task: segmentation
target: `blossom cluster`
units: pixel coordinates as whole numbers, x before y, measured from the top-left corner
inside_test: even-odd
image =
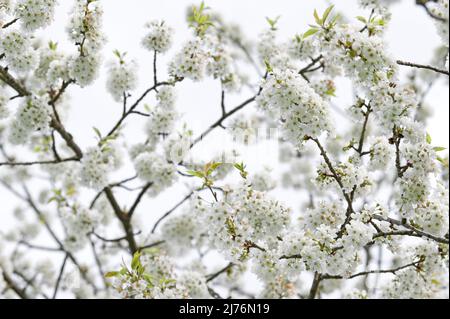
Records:
[[[302,144],[306,137],[319,137],[323,132],[327,132],[331,130],[331,125],[328,108],[326,103],[309,85],[298,73],[291,69],[281,70],[276,69],[264,82],[262,86],[262,93],[257,99],[259,107],[275,118],[279,118],[282,123],[283,130],[285,135],[293,144],[298,145]]]

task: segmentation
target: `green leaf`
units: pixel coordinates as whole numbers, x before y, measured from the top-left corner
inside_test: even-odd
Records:
[[[205,165],[205,172],[206,176],[212,175],[210,174],[215,171],[218,167],[222,165],[222,163],[217,162],[213,162]]]
[[[265,59],[264,61],[266,69],[266,70],[268,73],[272,73],[273,71],[273,69],[268,60],[269,59]]]
[[[120,275],[120,272],[114,271],[109,271],[111,272],[107,272],[104,276],[105,278],[109,278],[116,277]]]
[[[95,127],[93,127],[93,129],[99,139],[102,140],[102,135],[99,129]]]
[[[326,9],[322,17],[322,21],[324,25],[329,15],[333,9],[334,7],[334,5],[332,5]]]
[[[204,173],[199,171],[188,170],[186,173],[189,175],[201,178],[204,178]]]
[[[307,39],[306,38],[313,35],[319,31],[320,30],[316,28],[312,28],[310,29],[303,34],[303,39]]]
[[[432,139],[430,134],[428,133],[426,133],[426,141],[429,145],[430,144],[432,143]]]
[[[435,147],[432,149],[436,152],[440,152],[446,150],[446,148],[444,147]]]
[[[365,18],[361,16],[357,16],[356,19],[357,19],[362,22],[362,23],[367,24],[367,22],[366,18]]]
[[[323,25],[322,22],[322,20],[320,19],[316,9],[314,11],[314,17],[317,24],[321,26]]]
[[[335,26],[338,20],[339,18],[340,20],[340,15],[338,14],[336,14],[332,19],[329,24],[330,29],[331,28]]]
[[[133,258],[131,263],[131,267],[133,270],[137,270],[141,265],[140,260],[141,252],[136,252],[133,256]]]
[[[437,159],[444,167],[448,167],[449,163],[448,164],[448,160],[445,159],[440,157],[437,157]]]
[[[57,42],[50,41],[49,44],[49,49],[53,51],[56,51],[58,44]]]
[[[277,24],[280,18],[280,16],[279,16],[274,19],[273,19],[266,17],[266,20],[269,24],[272,30],[276,30],[277,28],[276,29],[276,24]]]

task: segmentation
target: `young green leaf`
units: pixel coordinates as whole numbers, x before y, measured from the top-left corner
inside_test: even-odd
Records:
[[[303,39],[307,39],[306,38],[313,35],[319,31],[319,29],[315,28],[311,28],[303,34]]]
[[[332,5],[326,9],[322,17],[322,21],[324,25],[329,15],[333,9],[334,7],[334,5]]]

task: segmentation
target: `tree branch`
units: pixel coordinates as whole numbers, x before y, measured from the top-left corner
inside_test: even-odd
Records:
[[[417,234],[419,236],[428,238],[440,243],[446,244],[450,244],[448,239],[438,237],[428,233],[422,231],[416,228],[405,222],[400,221],[392,218],[387,217],[385,218],[379,215],[373,215],[372,217],[373,219],[390,223],[392,225],[400,226],[410,230]]]
[[[331,275],[322,275],[322,279],[352,279],[357,277],[364,276],[371,274],[375,274],[390,273],[395,274],[399,271],[410,267],[415,267],[419,265],[423,260],[420,260],[415,262],[404,265],[396,268],[390,269],[365,271],[354,274],[348,277],[339,276]]]
[[[397,60],[397,64],[404,66],[410,67],[414,68],[425,69],[432,71],[449,76],[450,75],[449,71],[443,70],[432,66],[419,64]]]

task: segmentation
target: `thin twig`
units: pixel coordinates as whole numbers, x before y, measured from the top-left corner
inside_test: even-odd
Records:
[[[55,286],[53,294],[52,299],[55,299],[57,295],[62,277],[63,277],[64,270],[66,265],[66,263],[69,257],[68,254],[66,254],[63,261],[61,266],[60,269],[59,273]]]
[[[425,69],[439,73],[449,76],[450,75],[449,71],[440,69],[429,65],[425,65],[414,63],[397,60],[397,64],[404,66],[412,67],[414,68]]]

